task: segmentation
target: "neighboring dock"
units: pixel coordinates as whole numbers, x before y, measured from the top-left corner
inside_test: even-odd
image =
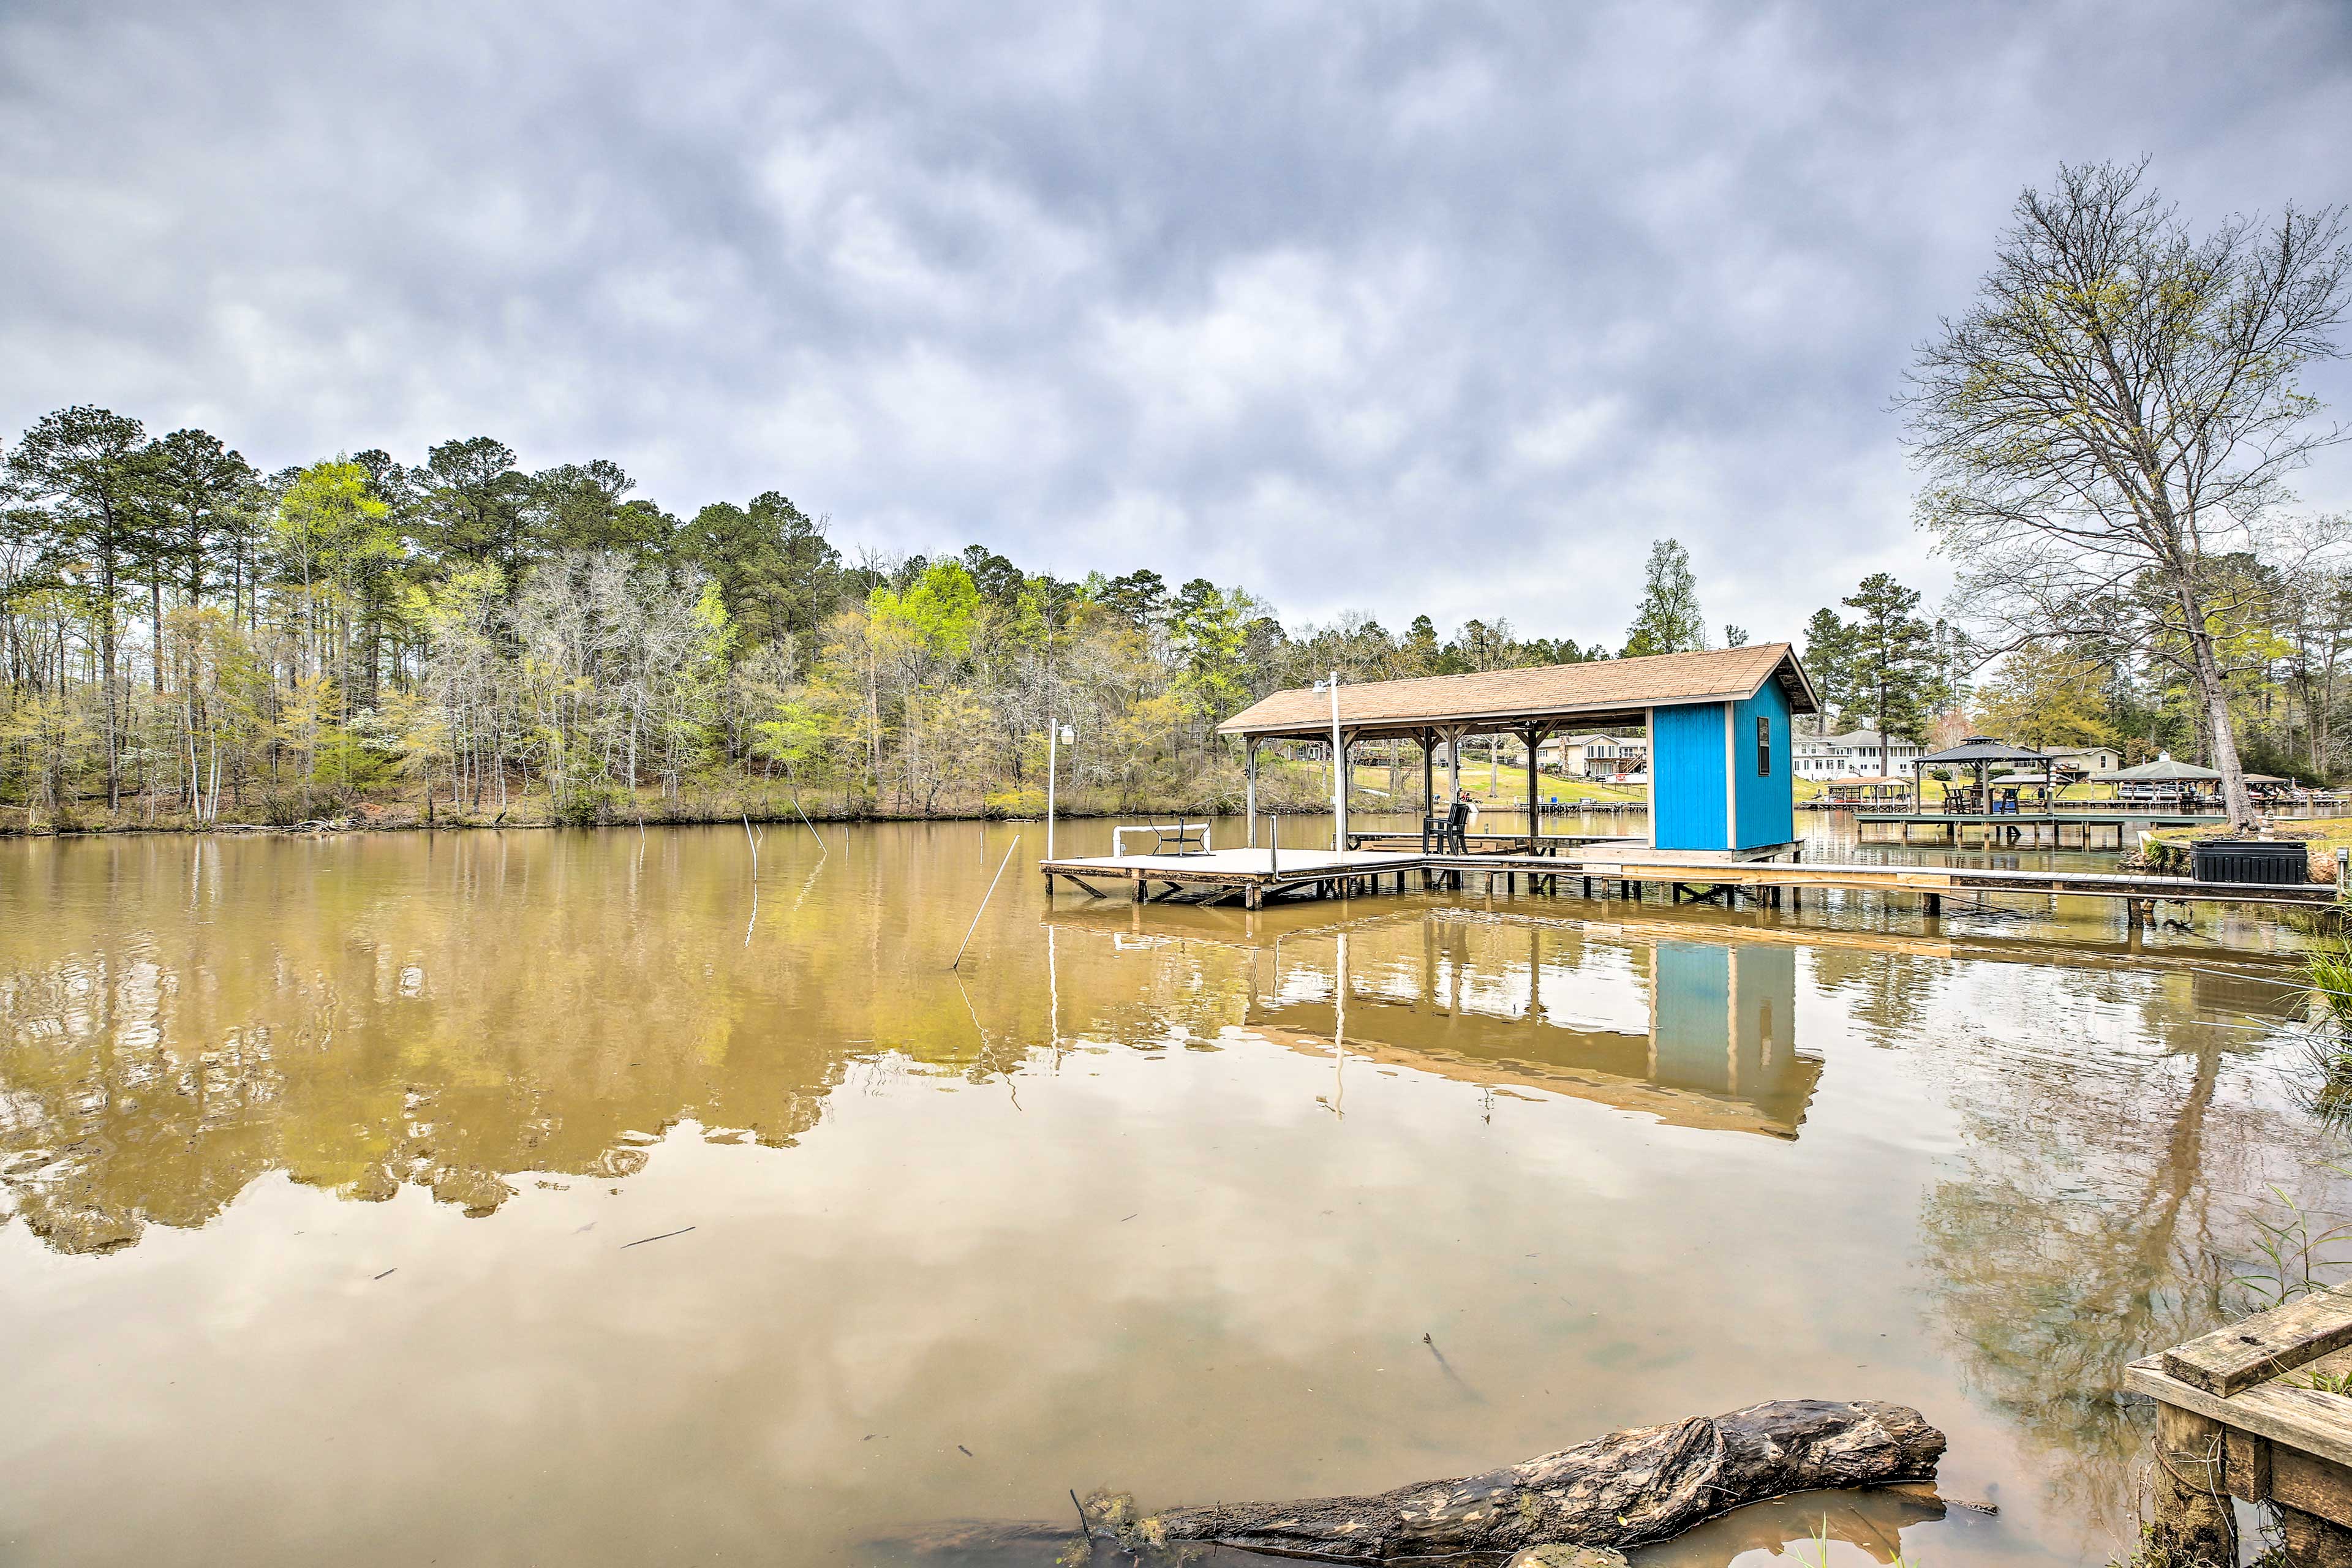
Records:
[[[1893,837],[1908,843],[1916,829],[1941,829],[1941,840],[1956,845],[1964,841],[1964,830],[1972,830],[1979,841],[2064,848],[2070,837],[2081,848],[2128,847],[2133,834],[2162,828],[2188,826],[2226,826],[2226,816],[2109,807],[2105,809],[2061,809],[2053,811],[2001,813],[1958,813],[1937,811],[1858,811],[1853,814],[1859,832],[1867,839],[1872,828],[1894,829]]]

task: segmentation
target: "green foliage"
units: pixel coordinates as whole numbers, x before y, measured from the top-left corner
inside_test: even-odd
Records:
[[[702,508],[679,539],[679,552],[716,582],[729,613],[751,647],[809,643],[835,608],[845,586],[839,553],[826,538],[824,520],[812,520],[780,491],[761,492],[744,507],[722,501]]]
[[[1801,660],[1822,703],[1848,710],[1853,706],[1853,634],[1835,610],[1825,606],[1813,612],[1805,627]]]
[[[2247,1296],[2250,1310],[2268,1310],[2328,1287],[2343,1269],[2352,1265],[2352,1224],[2308,1208],[2273,1183],[2266,1186],[2276,1206],[2270,1213],[2252,1215],[2258,1258],[2232,1281]],[[2336,1163],[2324,1168],[2337,1177],[2352,1176],[2352,1168]]]
[[[580,827],[598,826],[623,819],[626,795],[615,785],[601,779],[572,783],[553,794],[551,809],[552,819],[560,826]]]
[[[1624,658],[1703,649],[1706,645],[1705,626],[1687,552],[1671,537],[1654,542],[1646,564],[1644,595],[1638,605],[1623,652]]]
[[[2106,668],[2054,640],[2027,645],[2004,659],[1999,675],[1979,692],[1978,725],[1987,732],[2033,750],[2109,743],[2115,738],[2106,706]]]
[[[1936,689],[1930,627],[1916,613],[1922,595],[1903,585],[1886,573],[1868,575],[1843,603],[1857,613],[1847,627],[1846,677],[1854,700],[1869,708],[1874,729],[1890,738],[1915,742],[1922,736],[1925,720],[1940,707],[1945,695]]]

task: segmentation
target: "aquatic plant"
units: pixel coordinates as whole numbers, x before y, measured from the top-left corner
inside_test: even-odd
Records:
[[[2326,1223],[2336,1216],[2304,1205],[2275,1184],[2266,1184],[2282,1213],[2280,1216],[2250,1215],[2260,1239],[2254,1244],[2261,1259],[2231,1281],[2251,1296],[2253,1310],[2268,1310],[2332,1285],[2326,1274],[2352,1265],[2352,1222]],[[2339,1176],[2352,1178],[2352,1167],[2333,1162],[2322,1169]]]
[[[2340,1124],[2352,1122],[2352,936],[2340,927],[2316,934],[2304,963],[2305,975],[2319,1017],[2304,1042],[2308,1077],[2305,1093],[2307,1109],[2326,1121]]]
[[[2352,1371],[2325,1372],[2311,1370],[2287,1379],[2292,1385],[2338,1395],[2352,1395]]]
[[[1801,1568],[1832,1568],[1828,1552],[1829,1533],[1828,1518],[1825,1513],[1811,1537],[1813,1554],[1811,1560],[1801,1562]],[[1921,1562],[1906,1553],[1900,1553],[1888,1561],[1887,1568],[1925,1568]],[[2139,1568],[2136,1562],[2125,1568]]]

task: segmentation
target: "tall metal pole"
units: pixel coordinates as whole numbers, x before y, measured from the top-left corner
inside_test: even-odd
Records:
[[[1055,858],[1054,823],[1055,801],[1055,767],[1057,756],[1058,721],[1049,714],[1049,746],[1048,796],[1045,826],[1046,858],[1049,861]]]
[[[1345,775],[1347,763],[1341,739],[1339,698],[1339,674],[1335,670],[1330,673],[1328,683],[1330,696],[1333,757],[1335,853],[1345,852],[1347,780]]]

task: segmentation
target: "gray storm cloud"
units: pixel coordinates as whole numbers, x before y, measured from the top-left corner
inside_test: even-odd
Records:
[[[1169,5],[275,6],[16,5],[0,12],[1,424],[75,401],[217,431],[267,468],[375,445],[409,458],[452,435],[495,434],[535,467],[609,455],[674,511],[781,488],[850,542],[930,552],[976,541],[1062,574],[1139,566],[1252,586],[1291,616],[1507,616],[1527,633],[1619,640],[1649,539],[1672,532],[1691,547],[1709,618],[1780,636],[1872,569],[1940,582],[1907,518],[1911,484],[1889,407],[1911,345],[1965,302],[2016,194],[2065,161],[2140,156],[2193,218],[2351,198],[2352,12],[2341,6]],[[2352,506],[2352,462],[2305,476],[2315,505]],[[2352,377],[2330,366],[2312,386],[2346,410]]]

